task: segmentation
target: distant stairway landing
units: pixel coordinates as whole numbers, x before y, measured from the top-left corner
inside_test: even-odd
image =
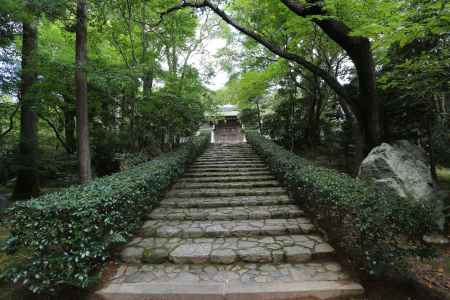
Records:
[[[217,144],[240,144],[244,142],[246,137],[242,134],[241,129],[239,125],[229,125],[231,126],[223,125],[218,125],[215,130],[214,133],[214,143]]]
[[[292,200],[249,145],[245,144],[213,145],[199,158],[166,196],[159,207],[150,214],[139,235],[121,253],[123,264],[108,284],[94,295],[95,299],[122,300],[242,300],[361,299],[364,291],[361,285],[353,281],[333,258],[334,250],[323,238]]]

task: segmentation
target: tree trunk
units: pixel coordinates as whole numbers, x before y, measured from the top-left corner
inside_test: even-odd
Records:
[[[291,103],[289,121],[289,128],[288,130],[290,138],[290,151],[293,152],[295,151],[295,128],[294,124],[295,116],[295,106],[294,95],[291,94]]]
[[[351,135],[347,137],[348,139],[346,143],[346,150],[344,154],[346,162],[346,168],[349,173],[353,176],[357,176],[359,169],[360,164],[361,164],[365,157],[364,150],[364,140],[361,134],[361,130],[355,116],[346,103],[340,100],[340,104],[344,112],[345,116],[351,127],[349,132],[346,133]],[[354,146],[351,152],[350,151],[350,145]]]
[[[256,102],[257,113],[258,119],[258,125],[260,134],[264,133],[262,131],[262,120],[260,106],[258,102]]]
[[[381,123],[380,114],[381,108],[378,96],[376,90],[376,85],[375,66],[371,49],[371,44],[368,38],[351,36],[351,30],[344,24],[338,21],[332,20],[316,20],[315,23],[334,41],[345,50],[354,64],[358,77],[358,93],[357,97],[353,103],[349,103],[350,108],[357,118],[359,126],[364,143],[364,153],[368,154],[373,147],[377,146],[381,140]]]
[[[306,105],[305,126],[304,134],[307,147],[313,151],[320,142],[320,125],[321,103],[321,99],[316,97],[316,95],[312,96],[306,97]]]
[[[143,91],[144,97],[150,97],[152,93],[153,89],[153,82],[154,80],[153,71],[148,71],[144,74],[143,83]]]
[[[376,83],[375,68],[369,40],[364,38],[362,42],[355,46],[357,49],[357,53],[352,59],[358,74],[359,89],[358,102],[357,100],[358,106],[354,113],[358,115],[359,125],[364,143],[363,148],[364,155],[367,155],[371,149],[379,145],[382,136],[381,129],[381,107],[376,90]]]
[[[16,183],[13,194],[13,199],[21,200],[39,196],[40,190],[39,185],[38,162],[38,146],[37,123],[38,119],[37,112],[37,100],[31,90],[37,79],[36,63],[38,34],[36,20],[32,17],[31,21],[23,22],[22,62],[21,80],[19,94],[19,99],[21,107],[21,121],[19,151],[19,168]]]
[[[76,130],[76,124],[75,120],[76,116],[76,112],[74,111],[68,110],[64,112],[64,128],[65,140],[66,144],[68,147],[69,153],[67,154],[73,154],[77,151],[76,138],[75,132]]]
[[[364,152],[366,154],[381,141],[381,120],[380,116],[381,108],[378,96],[376,90],[376,83],[375,66],[371,49],[371,44],[369,38],[358,36],[352,36],[352,30],[346,24],[338,20],[327,18],[312,18],[313,22],[319,26],[329,37],[345,50],[354,64],[357,72],[359,85],[359,93],[358,97],[349,103],[352,111],[357,118],[365,146]],[[327,12],[323,5],[322,1],[316,1],[311,5],[306,5],[296,0],[281,0],[282,3],[293,12],[302,17],[317,15],[328,16]]]
[[[75,135],[76,129],[76,112],[73,108],[69,102],[69,98],[64,97],[66,104],[64,108],[64,128],[65,144],[67,145],[68,153],[69,154],[73,154],[76,152],[77,148],[76,133]]]
[[[85,71],[87,60],[87,17],[86,0],[77,0],[77,19],[76,42],[76,71],[75,75],[76,87],[76,103],[77,121],[78,143],[79,173],[81,183],[86,183],[92,179],[90,151],[89,132],[88,107],[87,90],[87,82],[86,69]]]
[[[430,170],[432,177],[435,182],[438,182],[437,167],[436,159],[434,153],[434,145],[435,143],[433,135],[433,123],[436,122],[436,119],[432,117],[428,116],[427,120],[426,121],[426,136],[428,147],[424,147],[427,148],[429,154]],[[438,122],[440,121],[439,119]]]

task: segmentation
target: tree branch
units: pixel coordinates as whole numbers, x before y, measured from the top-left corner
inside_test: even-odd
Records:
[[[333,40],[347,51],[351,57],[353,51],[355,42],[365,38],[358,37],[354,37],[350,36],[351,29],[344,23],[338,20],[324,19],[314,18],[313,21],[315,23]],[[280,0],[286,7],[297,15],[301,17],[305,17],[315,15],[327,16],[327,12],[324,10],[322,1],[314,1],[314,3],[306,5],[300,3],[296,0]]]
[[[72,152],[72,151],[68,145],[66,143],[59,133],[58,129],[56,127],[49,119],[45,117],[41,114],[39,114],[39,117],[45,121],[46,121],[49,126],[51,127],[55,134],[55,135],[59,141],[65,149],[67,153],[71,154]]]
[[[366,37],[351,35],[351,29],[343,22],[339,20],[328,18],[313,18],[313,22],[319,26],[331,39],[344,49],[353,62],[358,73],[359,87],[360,94],[358,98],[347,99],[353,110],[364,108],[367,110],[371,110],[377,119],[379,107],[379,103],[377,99],[373,57],[372,57],[370,40]],[[313,2],[307,5],[299,3],[298,0],[280,0],[287,8],[296,14],[301,17],[316,15],[328,16],[322,1],[314,0],[308,2]],[[366,98],[372,99],[368,106],[364,103]]]
[[[9,117],[9,126],[7,130],[0,134],[0,140],[6,136],[10,132],[11,132],[14,127],[14,118],[20,107],[20,106],[19,102],[16,106],[16,107]]]
[[[131,66],[125,53],[123,49],[120,45],[119,41],[117,40],[115,31],[112,31],[111,33],[113,46],[115,46],[119,52],[122,57],[122,58],[129,69],[131,69]]]
[[[244,27],[238,23],[217,6],[210,2],[210,0],[206,0],[190,2],[183,0],[182,2],[161,14],[161,18],[177,10],[187,7],[198,8],[202,8],[206,7],[211,9],[213,11],[224,21],[240,32],[250,37],[273,53],[288,60],[293,61],[301,65],[314,74],[320,77],[341,97],[350,102],[353,100],[348,94],[345,88],[334,78],[330,76],[327,72],[296,54],[285,50],[263,36],[254,31]],[[292,2],[291,0],[286,2]],[[312,9],[315,6],[311,6]]]
[[[304,17],[314,15],[322,15],[324,14],[322,1],[310,1],[313,3],[303,4],[302,4],[295,0],[281,0],[282,3],[292,11],[298,15]]]

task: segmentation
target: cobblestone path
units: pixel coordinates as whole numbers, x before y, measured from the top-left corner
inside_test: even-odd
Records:
[[[95,294],[98,299],[125,300],[135,299],[150,300],[167,300],[178,299],[188,300],[209,299],[250,300],[254,299],[275,300],[314,299],[362,299],[363,288],[349,277],[333,259],[334,249],[323,239],[302,210],[298,208],[250,146],[246,144],[213,145],[195,162],[184,176],[173,187],[159,207],[150,214],[138,237],[128,244],[121,254],[123,264],[107,285]]]

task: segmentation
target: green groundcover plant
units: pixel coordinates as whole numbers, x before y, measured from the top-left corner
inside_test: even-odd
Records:
[[[410,201],[376,189],[370,184],[333,170],[320,167],[284,149],[278,145],[254,132],[247,132],[247,140],[270,166],[275,173],[284,183],[305,208],[313,214],[330,235],[334,245],[343,251],[352,261],[354,265],[368,274],[379,275],[403,270],[405,257],[412,255],[426,255],[431,253],[427,247],[420,242],[424,234],[435,230],[437,215],[432,205]]]
[[[142,223],[144,217],[159,201],[161,197],[175,179],[183,173],[187,164],[191,162],[205,149],[209,139],[207,135],[202,135],[172,152],[114,175],[96,179],[85,185],[71,187],[59,192],[47,194],[29,201],[16,203],[5,215],[5,225],[12,229],[6,248],[12,254],[16,251],[26,251],[29,258],[25,263],[11,265],[2,276],[6,279],[21,284],[36,293],[56,293],[60,288],[69,286],[86,288],[96,281],[100,268],[109,258],[113,247],[127,241]]]

